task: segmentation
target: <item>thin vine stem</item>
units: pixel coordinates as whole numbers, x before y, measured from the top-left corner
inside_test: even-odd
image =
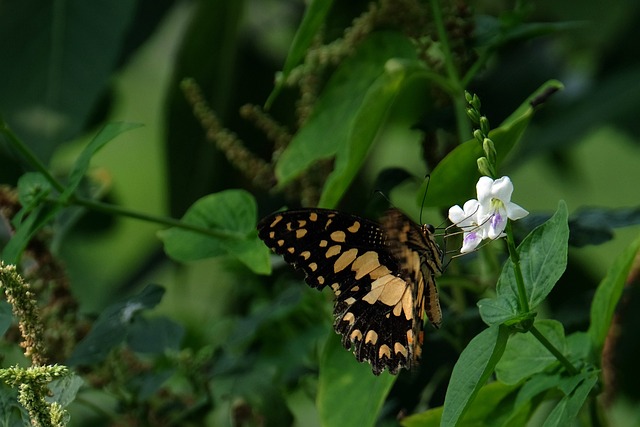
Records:
[[[510,258],[514,266],[514,270],[518,293],[519,307],[521,314],[529,313],[530,309],[527,296],[520,264],[520,259],[516,248],[512,230],[511,221],[507,221],[507,224],[505,230],[507,237],[507,242]]]
[[[557,358],[560,363],[564,366],[568,373],[574,376],[579,373],[578,369],[541,333],[535,326],[532,326],[529,331],[545,348]]]

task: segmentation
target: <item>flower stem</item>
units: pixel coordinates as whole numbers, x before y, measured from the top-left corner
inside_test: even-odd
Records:
[[[514,271],[518,292],[519,306],[521,314],[528,313],[530,310],[522,273],[520,263],[519,255],[516,248],[513,236],[511,222],[510,219],[507,223],[505,230],[507,237],[507,244],[511,260],[514,266]]]
[[[538,341],[551,353],[557,358],[560,363],[564,366],[568,373],[575,376],[579,373],[578,369],[546,338],[534,325],[529,330]]]

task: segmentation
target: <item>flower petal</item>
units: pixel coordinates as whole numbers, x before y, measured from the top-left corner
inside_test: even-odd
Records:
[[[466,216],[463,210],[459,205],[456,205],[449,208],[448,218],[453,224],[457,224],[463,220]]]
[[[468,232],[464,233],[463,239],[463,243],[462,247],[460,251],[462,253],[467,253],[473,251],[483,239],[482,234],[477,232]]]
[[[502,200],[505,204],[509,202],[514,188],[512,182],[508,176],[504,176],[494,181],[491,190],[494,198]]]
[[[479,179],[476,185],[476,189],[478,201],[483,205],[487,204],[490,200],[492,196],[492,191],[491,191],[494,180],[487,176],[483,176],[479,178]]]
[[[523,208],[516,204],[512,202],[509,202],[505,204],[505,205],[508,218],[512,220],[517,220],[523,218],[529,214],[529,212]]]

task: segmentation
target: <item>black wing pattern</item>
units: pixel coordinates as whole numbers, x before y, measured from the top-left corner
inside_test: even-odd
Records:
[[[320,290],[329,285],[335,294],[334,317],[334,329],[340,334],[345,348],[352,348],[357,360],[370,362],[374,374],[379,375],[385,368],[395,375],[401,368],[411,369],[420,359],[423,340],[423,318],[425,310],[431,323],[437,328],[441,322],[441,312],[434,278],[442,271],[442,253],[435,242],[430,226],[419,226],[397,209],[389,209],[379,223],[338,211],[321,209],[302,209],[274,213],[261,220],[257,226],[260,238],[276,253],[283,256],[286,262],[304,271],[309,285]]]

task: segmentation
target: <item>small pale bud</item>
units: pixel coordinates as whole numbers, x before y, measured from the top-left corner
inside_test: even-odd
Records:
[[[474,124],[478,124],[480,120],[480,115],[477,110],[476,110],[472,108],[468,108],[466,111],[467,114],[470,119]]]
[[[473,131],[473,135],[476,140],[481,144],[483,144],[484,138],[484,137],[482,133],[479,129],[477,129]]]
[[[497,155],[494,144],[492,140],[488,138],[484,138],[483,142],[482,143],[484,152],[488,160],[491,165],[495,165],[496,163],[496,159]]]
[[[490,125],[488,119],[484,116],[483,116],[479,118],[480,131],[481,130],[482,131],[484,135],[488,135],[490,130]]]
[[[481,157],[477,159],[477,161],[478,169],[481,175],[491,177],[495,176],[495,172],[493,166],[491,165],[486,157]]]

